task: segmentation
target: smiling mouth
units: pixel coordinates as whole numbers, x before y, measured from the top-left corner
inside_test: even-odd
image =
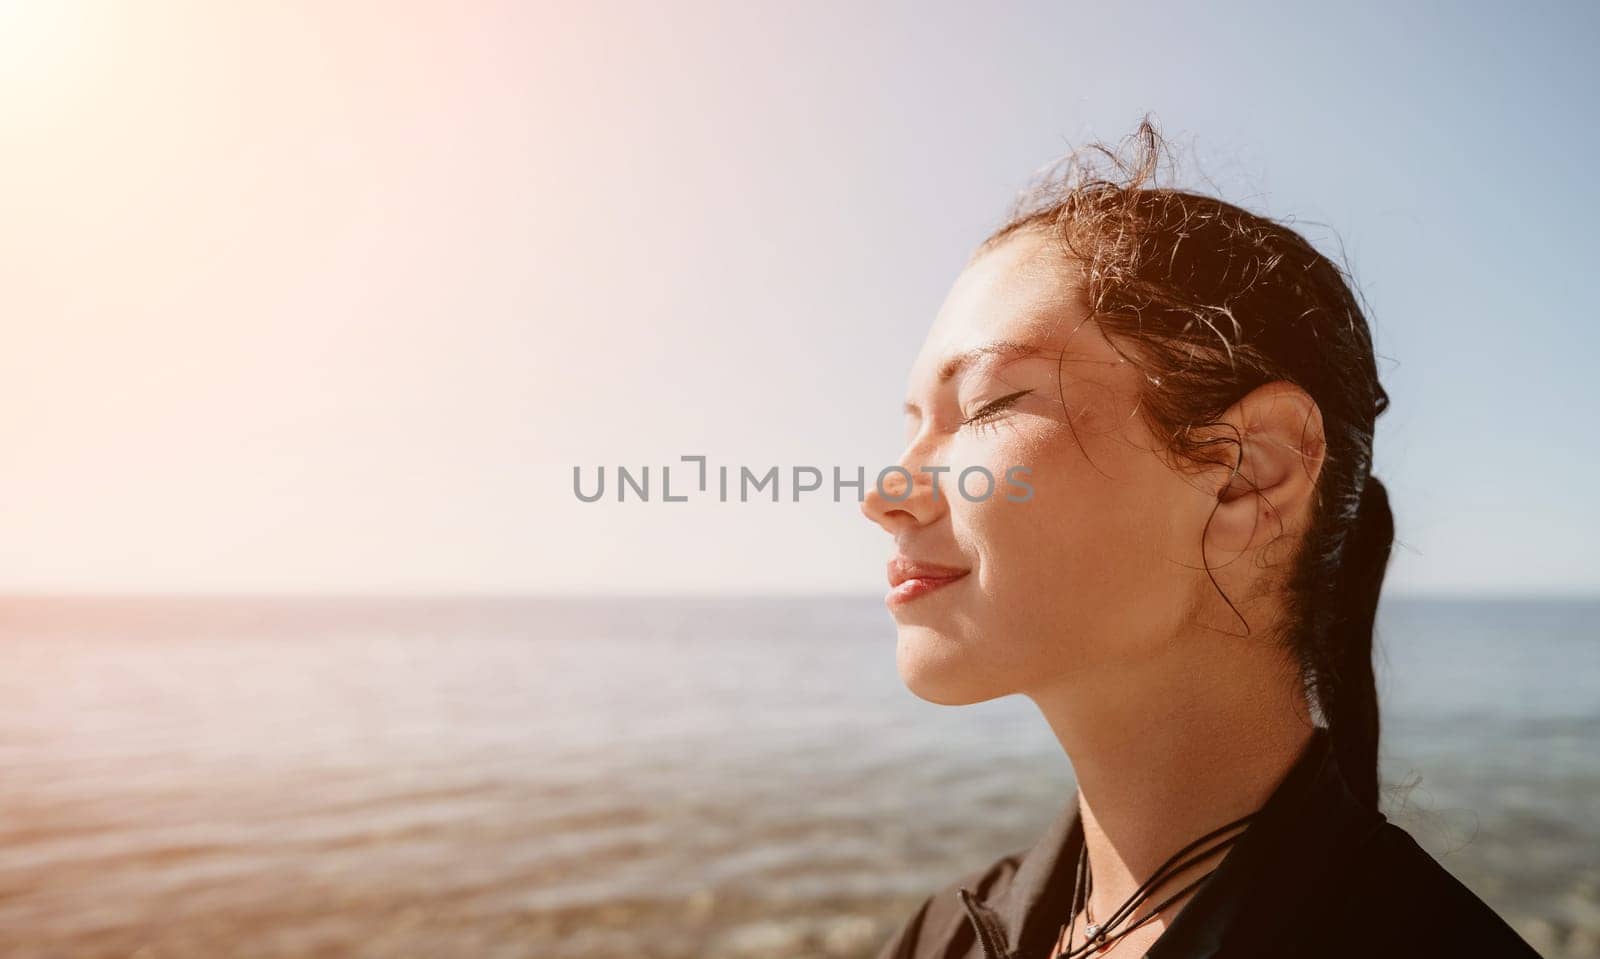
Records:
[[[957,575],[944,577],[915,577],[905,580],[890,590],[886,597],[886,604],[893,607],[908,603],[966,577],[969,573],[963,572]]]

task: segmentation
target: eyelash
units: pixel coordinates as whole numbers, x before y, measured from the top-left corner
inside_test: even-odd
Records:
[[[996,399],[986,404],[973,414],[962,422],[962,426],[982,426],[993,421],[1001,413],[1011,408],[1019,399],[1034,391],[1030,389],[1016,392]]]

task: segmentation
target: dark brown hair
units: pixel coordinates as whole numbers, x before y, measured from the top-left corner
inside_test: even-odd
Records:
[[[1196,463],[1218,462],[1238,470],[1243,454],[1236,431],[1216,419],[1244,395],[1269,382],[1286,381],[1303,389],[1319,406],[1327,444],[1311,521],[1285,577],[1285,618],[1272,638],[1293,650],[1311,701],[1330,733],[1336,760],[1355,797],[1372,807],[1377,806],[1379,719],[1373,668],[1373,624],[1395,530],[1385,488],[1370,472],[1375,419],[1389,403],[1378,380],[1370,327],[1348,274],[1289,227],[1218,199],[1154,184],[1167,149],[1147,118],[1120,151],[1098,145],[1074,152],[1040,177],[1019,197],[1006,222],[980,245],[979,254],[1022,229],[1043,231],[1082,271],[1085,310],[1121,354],[1145,374],[1138,407],[1169,453]]]

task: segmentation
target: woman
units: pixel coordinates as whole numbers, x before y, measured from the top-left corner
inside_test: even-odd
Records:
[[[1036,702],[1071,761],[1078,787],[1041,840],[935,891],[882,949],[880,958],[1096,956],[1535,956],[1531,946],[1379,811],[1379,720],[1372,661],[1373,622],[1394,532],[1385,489],[1369,472],[1375,419],[1386,407],[1366,318],[1342,271],[1290,229],[1215,199],[1153,185],[1162,142],[1146,121],[1129,160],[1102,148],[1038,183],[959,275],[912,369],[906,453],[862,509],[896,539],[888,604],[897,623],[900,676],[920,698],[955,706],[1020,692]],[[1026,478],[1027,494],[984,495],[976,469]]]

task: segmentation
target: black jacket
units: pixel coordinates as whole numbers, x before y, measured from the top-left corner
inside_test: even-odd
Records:
[[[1213,873],[1145,954],[1148,959],[1202,959],[1206,957],[1511,957],[1537,959],[1537,953],[1476,895],[1452,876],[1402,829],[1354,800],[1338,771],[1326,730],[1319,728],[1298,760]],[[931,895],[878,953],[878,959],[1048,959],[1070,908],[1082,830],[1075,793],[1037,843],[954,881]]]

